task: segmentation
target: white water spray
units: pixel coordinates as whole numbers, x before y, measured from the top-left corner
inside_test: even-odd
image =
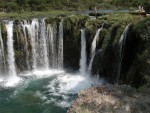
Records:
[[[23,27],[24,25],[24,29],[27,29],[27,31],[30,42],[32,49],[32,66],[33,70],[36,70],[37,68],[37,55],[38,57],[36,50],[37,52],[37,45],[38,43],[37,42],[39,34],[39,24],[38,19],[32,19],[31,25],[29,22],[25,21]]]
[[[96,51],[97,41],[99,37],[100,32],[103,28],[103,24],[101,28],[97,30],[96,34],[92,42],[91,49],[91,58],[88,69],[91,74],[92,65],[93,61]]]
[[[57,27],[54,23],[53,26],[49,24],[46,26],[45,20],[44,18],[40,21],[40,23],[38,19],[32,19],[32,21],[31,23],[26,21],[24,22],[22,26],[23,26],[23,31],[25,35],[26,38],[24,39],[31,43],[30,44],[32,49],[31,48],[32,58],[32,66],[33,70],[43,69],[45,70],[49,69],[49,67],[55,68],[59,68],[59,69],[63,68],[63,20],[60,22],[59,27],[59,33],[58,40],[57,39]],[[58,45],[57,46],[57,41],[58,41]],[[26,35],[26,31],[27,29],[27,33]]]
[[[54,37],[54,27],[50,24],[48,24],[47,27],[47,38],[49,45],[48,43],[49,52],[50,56],[49,54],[50,59],[50,63],[52,68],[56,68],[57,64],[57,59],[56,55],[57,57],[56,52],[56,37]]]
[[[7,55],[8,69],[8,73],[10,77],[16,77],[17,76],[15,64],[15,56],[14,52],[13,39],[13,21],[9,21],[6,25],[7,35],[7,50],[8,54]]]
[[[37,52],[37,47],[38,43],[36,42],[38,39],[39,33],[38,29],[39,31],[39,24],[38,19],[33,19],[30,27],[29,28],[29,32],[31,43],[32,49],[32,53],[33,65],[33,69],[36,70],[37,68],[37,55],[36,50]]]
[[[23,28],[24,41],[24,46],[26,47],[24,47],[26,54],[26,60],[27,68],[30,70],[31,69],[29,61],[29,56],[28,43],[26,30],[27,22],[27,20],[23,20],[25,21],[21,22],[22,30]]]
[[[63,68],[63,19],[62,19],[59,26],[59,39],[58,52],[58,68]]]
[[[119,41],[119,59],[118,70],[117,83],[118,83],[121,75],[120,75],[121,73],[121,69],[122,61],[124,53],[125,43],[126,40],[127,34],[130,24],[127,26],[126,26],[125,30],[123,32]]]
[[[87,60],[86,47],[86,43],[85,34],[85,30],[83,29],[81,29],[81,52],[80,65],[80,71],[81,75],[84,75],[82,76],[86,75],[87,65]]]
[[[38,55],[39,59],[38,57],[39,63],[40,63],[38,67],[45,69],[48,69],[49,67],[48,51],[47,48],[48,50],[47,46],[46,31],[45,23],[45,19],[44,17],[41,21],[40,34],[39,42],[38,47],[38,51],[36,52],[40,53]]]

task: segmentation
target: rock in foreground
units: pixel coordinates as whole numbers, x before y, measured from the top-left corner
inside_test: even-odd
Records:
[[[131,86],[121,85],[123,86],[106,86],[92,87],[86,90],[80,91],[77,96],[77,98],[70,109],[69,108],[68,113],[150,113],[150,97],[148,96],[143,95],[139,93],[133,88],[129,87]]]

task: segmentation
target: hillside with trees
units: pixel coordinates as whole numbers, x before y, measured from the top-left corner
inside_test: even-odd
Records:
[[[125,8],[132,9],[139,6],[140,5],[144,6],[144,7],[148,12],[150,9],[150,0],[0,0],[0,12],[4,12],[23,11],[39,11],[56,10],[75,10],[94,9],[95,5],[98,9],[123,9]]]

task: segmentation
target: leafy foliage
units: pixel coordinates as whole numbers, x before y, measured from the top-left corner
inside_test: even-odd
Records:
[[[99,8],[107,9],[109,8],[113,8],[128,7],[138,7],[140,5],[144,6],[146,10],[150,10],[150,0],[145,1],[141,0],[0,0],[0,11],[8,11],[6,12],[15,11],[46,11],[51,9],[58,10],[70,10],[87,9],[94,9],[95,6]]]

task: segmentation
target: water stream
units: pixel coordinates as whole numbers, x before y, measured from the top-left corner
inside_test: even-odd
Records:
[[[85,33],[85,29],[81,29],[81,52],[80,65],[80,72],[82,76],[83,74],[83,76],[87,74],[86,72],[87,70],[87,60],[86,47],[86,42]]]
[[[89,73],[91,73],[92,65],[95,54],[96,53],[97,41],[99,37],[99,35],[102,29],[103,29],[103,24],[102,27],[97,30],[96,33],[96,34],[92,42],[91,47],[91,57],[88,69],[89,71]]]
[[[117,83],[119,83],[119,81],[121,74],[122,61],[124,53],[125,45],[127,34],[130,24],[128,25],[127,25],[122,34],[119,41],[119,60],[118,64],[119,62],[118,67],[118,72],[117,79]]]

